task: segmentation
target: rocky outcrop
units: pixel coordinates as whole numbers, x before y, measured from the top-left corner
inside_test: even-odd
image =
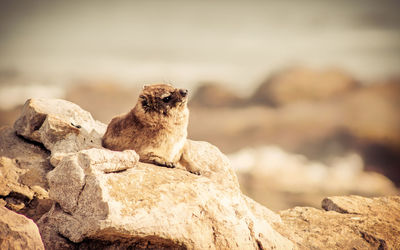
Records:
[[[40,250],[44,249],[44,248],[39,232],[38,228],[35,223],[31,220],[22,215],[20,215],[1,206],[0,207],[0,249],[13,249]]]
[[[50,162],[55,168],[47,174],[49,189],[49,197],[56,202],[50,211],[40,218],[38,223],[46,248],[99,247],[111,247],[119,249],[128,247],[200,249],[220,249],[225,248],[238,249],[277,248],[290,249],[295,246],[272,228],[281,223],[279,216],[244,196],[240,191],[236,176],[230,167],[227,159],[218,149],[207,143],[190,141],[186,145],[184,156],[186,166],[196,163],[196,168],[200,168],[199,175],[192,174],[184,169],[170,169],[138,162],[138,155],[133,151],[113,152],[101,147],[101,137],[106,126],[92,119],[91,115],[74,104],[60,100],[48,100],[37,99],[26,102],[21,116],[16,122],[14,127],[19,135],[42,144],[50,151]]]
[[[396,237],[400,234],[400,196],[376,198],[371,199],[357,196],[333,197],[324,199],[322,205],[325,211],[314,208],[298,207],[283,211],[277,214],[259,204],[241,193],[237,178],[227,157],[209,143],[187,140],[179,168],[172,169],[139,162],[139,156],[132,150],[117,152],[101,147],[101,137],[105,129],[105,125],[93,119],[91,115],[74,104],[61,100],[31,99],[25,105],[21,116],[16,122],[14,128],[4,128],[0,130],[0,189],[1,195],[0,204],[33,218],[39,227],[42,240],[46,249],[269,249],[326,249],[355,248],[398,249],[400,244]],[[0,248],[44,249],[40,239],[28,235],[27,231],[35,231],[33,222],[0,206]],[[342,168],[338,167],[326,181],[336,174],[342,178],[349,177],[341,172]],[[303,167],[297,170],[288,163],[288,168],[295,173],[307,172]],[[318,184],[308,188],[318,189]]]
[[[252,102],[276,106],[280,106],[301,101],[311,101],[326,100],[337,96],[352,90],[358,87],[358,82],[350,75],[342,70],[334,69],[330,69],[323,71],[317,71],[306,68],[299,67],[297,68],[293,68],[277,73],[261,84],[252,97]]]
[[[300,249],[400,249],[400,197],[398,196],[375,198],[366,198],[358,196],[347,196],[345,197],[331,197],[323,200],[322,206],[326,211],[313,208],[302,207],[298,207],[280,212],[281,217],[285,224],[285,228],[281,232],[298,245]]]

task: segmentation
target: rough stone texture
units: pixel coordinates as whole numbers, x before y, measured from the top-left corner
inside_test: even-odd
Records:
[[[64,100],[56,99],[29,99],[24,106],[20,118],[15,122],[14,127],[18,134],[26,138],[43,144],[47,149],[51,151],[53,157],[58,153],[72,153],[80,150],[92,148],[101,148],[101,137],[104,133],[106,128],[105,124],[94,120],[89,112],[82,110],[78,105]]]
[[[45,148],[37,143],[32,143],[17,136],[14,129],[8,127],[0,128],[0,198],[6,201],[5,207],[23,214],[36,221],[43,214],[49,210],[52,202],[48,198],[48,186],[46,176],[47,172],[52,169],[48,159],[49,153]]]
[[[179,162],[184,168],[190,172],[198,174],[205,177],[209,178],[222,185],[235,187],[239,186],[238,180],[234,171],[230,166],[230,162],[228,158],[223,154],[222,154],[218,148],[207,142],[201,141],[194,141],[188,139],[185,144],[180,162]]]
[[[344,197],[334,197],[323,199],[322,206],[326,211],[313,208],[299,207],[279,212],[286,227],[280,232],[298,245],[300,249],[400,249],[400,196],[394,196],[375,198],[366,198],[358,196],[346,196]]]
[[[9,127],[2,127],[0,130],[0,157],[4,157],[13,159],[18,167],[25,170],[25,174],[19,178],[23,185],[24,184],[30,186],[39,186],[46,190],[47,188],[46,173],[53,168],[52,167],[49,162],[48,158],[50,154],[42,145],[25,140],[17,135],[15,130]]]
[[[44,248],[39,232],[38,228],[33,221],[29,219],[22,215],[19,215],[8,209],[0,206],[0,249],[30,250],[35,250],[44,249]]]
[[[281,223],[279,216],[246,197],[240,191],[236,176],[230,167],[227,158],[216,148],[208,143],[189,141],[186,145],[184,156],[186,168],[199,168],[198,176],[183,169],[171,169],[137,162],[138,158],[134,151],[113,152],[100,146],[100,140],[106,126],[93,120],[90,114],[71,103],[60,100],[33,99],[25,104],[22,115],[15,124],[15,128],[20,135],[43,144],[51,153],[51,162],[56,168],[48,173],[49,195],[56,203],[48,213],[41,217],[38,223],[46,248],[99,248],[122,249],[128,247],[140,248],[225,249],[248,249],[269,248],[292,249],[294,245],[271,227]],[[195,166],[189,165],[195,161]]]
[[[4,199],[7,203],[7,207],[16,211],[22,209],[25,205],[23,201],[33,199],[34,193],[29,187],[24,185],[19,182],[19,176],[22,175],[25,171],[17,167],[16,161],[5,157],[0,157],[0,197],[4,197]]]
[[[3,196],[16,190],[29,200],[22,212],[41,200],[38,191],[33,190],[31,185],[21,185],[21,177],[26,169],[34,169],[41,173],[38,178],[26,178],[31,181],[45,185],[45,194],[49,195],[52,206],[48,213],[35,217],[46,249],[172,249],[372,249],[399,249],[400,221],[400,197],[396,196],[370,199],[356,196],[326,198],[322,204],[325,211],[313,208],[299,207],[284,211],[279,215],[260,205],[240,192],[238,181],[226,157],[215,147],[205,142],[187,141],[180,168],[171,169],[138,162],[138,155],[133,151],[114,152],[100,147],[100,139],[105,125],[95,121],[76,105],[60,100],[29,100],[24,108],[24,112],[15,125],[17,132],[35,142],[24,140],[16,136],[12,129],[1,130],[0,136],[16,143],[13,149],[3,150],[0,160],[2,177],[6,176],[10,186],[1,186]],[[54,168],[44,169],[37,166],[44,166],[46,162],[43,157],[49,157]],[[25,148],[28,156],[24,156],[15,148]],[[29,155],[31,153],[34,164],[29,165]],[[0,200],[0,206],[11,204]],[[41,178],[47,173],[47,182]],[[43,149],[42,143],[50,152]],[[186,170],[195,170],[193,174]],[[57,110],[52,106],[58,104]],[[75,119],[71,124],[71,116]]]
[[[66,175],[65,169],[73,169],[84,178],[84,183],[77,180],[75,189],[71,191],[70,186],[75,186],[71,179],[55,185],[54,190],[67,190],[74,199],[52,196],[53,187],[50,183],[50,196],[59,202],[60,206],[55,208],[39,221],[39,225],[48,217],[54,220],[59,233],[77,244],[85,239],[100,239],[104,241],[122,240],[134,245],[142,238],[149,238],[149,244],[157,245],[163,242],[169,246],[200,249],[211,248],[232,248],[236,249],[257,248],[257,243],[265,248],[278,247],[290,247],[290,243],[276,233],[264,218],[253,213],[247,204],[237,187],[231,190],[204,177],[194,175],[186,171],[170,169],[147,164],[141,164],[124,172],[107,174],[91,169],[78,170],[79,166],[74,165],[74,161],[67,160],[71,165],[67,168],[62,169],[65,160],[49,175],[49,181],[57,180]],[[257,204],[259,211],[268,210]],[[280,218],[275,215],[277,222]],[[86,171],[86,175],[81,174]]]

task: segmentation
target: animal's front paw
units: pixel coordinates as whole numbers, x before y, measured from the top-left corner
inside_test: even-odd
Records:
[[[153,156],[149,157],[149,162],[156,165],[165,167],[170,168],[174,168],[176,167],[175,163],[166,161],[163,159],[157,156]]]
[[[170,162],[161,161],[155,160],[153,160],[153,164],[160,166],[166,167],[169,168],[174,168],[176,167],[174,163]]]
[[[161,165],[166,167],[169,168],[175,168],[176,167],[174,163],[170,162],[165,162]]]
[[[201,173],[200,169],[196,170],[189,170],[190,173],[197,175],[201,175]]]

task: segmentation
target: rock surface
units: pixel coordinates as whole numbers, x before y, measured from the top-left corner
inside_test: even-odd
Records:
[[[327,211],[319,210],[314,208],[298,207],[280,212],[281,217],[287,227],[281,232],[298,245],[300,249],[400,249],[400,196],[373,198],[366,198],[358,196],[347,196],[345,197],[331,197],[323,200],[322,207]]]
[[[38,228],[33,221],[29,219],[22,215],[17,214],[12,211],[0,206],[0,249],[33,250],[38,250],[45,249],[41,239]]]
[[[0,197],[6,201],[5,207],[23,214],[36,221],[43,214],[49,210],[52,202],[48,198],[48,186],[46,174],[53,168],[48,161],[49,153],[44,147],[36,143],[32,143],[17,136],[15,130],[6,126],[0,129]]]
[[[57,153],[65,154],[79,151],[79,150],[97,147],[101,148],[101,136],[105,133],[106,126],[100,122],[94,120],[89,112],[83,110],[77,105],[73,103],[59,99],[30,99],[25,104],[23,108],[22,113],[18,120],[14,124],[14,128],[18,134],[28,139],[41,143],[52,153],[52,158]]]
[[[400,249],[400,196],[366,198],[358,196],[332,197],[324,199],[321,205],[326,211],[313,208],[299,207],[275,213],[259,204],[241,193],[237,178],[226,156],[209,143],[187,140],[179,168],[172,169],[141,163],[137,154],[131,150],[115,152],[101,147],[100,140],[106,125],[94,120],[91,115],[72,103],[60,100],[35,99],[27,101],[22,115],[15,124],[16,131],[10,128],[0,129],[0,178],[1,206],[7,206],[34,218],[39,227],[44,247],[50,249],[249,249]],[[23,241],[14,232],[20,230],[13,223],[20,225],[34,224],[29,220],[0,206],[0,232],[2,248],[43,249],[43,244],[38,239]],[[340,171],[343,167],[332,170],[332,174],[353,182]],[[308,173],[303,168],[293,171],[293,166],[287,165],[294,173]],[[316,182],[312,182],[309,189],[318,189]],[[27,139],[16,136],[16,132]],[[32,226],[24,226],[25,231]],[[11,216],[19,217],[10,220]]]
[[[195,162],[200,175],[195,175],[183,169],[169,169],[149,164],[139,163],[137,154],[133,151],[113,152],[101,147],[100,140],[106,126],[92,119],[91,115],[72,103],[60,100],[48,100],[36,99],[26,102],[21,116],[16,122],[14,126],[18,134],[43,144],[51,153],[51,164],[56,168],[48,173],[49,197],[57,203],[38,222],[46,249],[76,247],[111,246],[118,249],[128,247],[200,249],[219,249],[223,248],[240,249],[274,248],[293,249],[293,244],[273,229],[274,225],[281,223],[279,216],[246,197],[240,191],[236,176],[230,167],[226,158],[218,149],[207,143],[188,141],[184,155],[187,163]]]

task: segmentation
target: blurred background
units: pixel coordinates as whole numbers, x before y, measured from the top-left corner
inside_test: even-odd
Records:
[[[191,90],[189,135],[191,139],[208,141],[218,146],[230,159],[238,175],[243,192],[269,208],[280,210],[298,205],[319,207],[324,196],[351,194],[370,196],[398,194],[400,181],[400,2],[396,0],[320,1],[316,0],[290,1],[187,1],[181,0],[159,1],[0,1],[0,126],[13,124],[27,98],[35,97],[62,98],[74,102],[92,113],[94,118],[107,124],[115,115],[129,111],[135,104],[142,84],[165,82]]]

